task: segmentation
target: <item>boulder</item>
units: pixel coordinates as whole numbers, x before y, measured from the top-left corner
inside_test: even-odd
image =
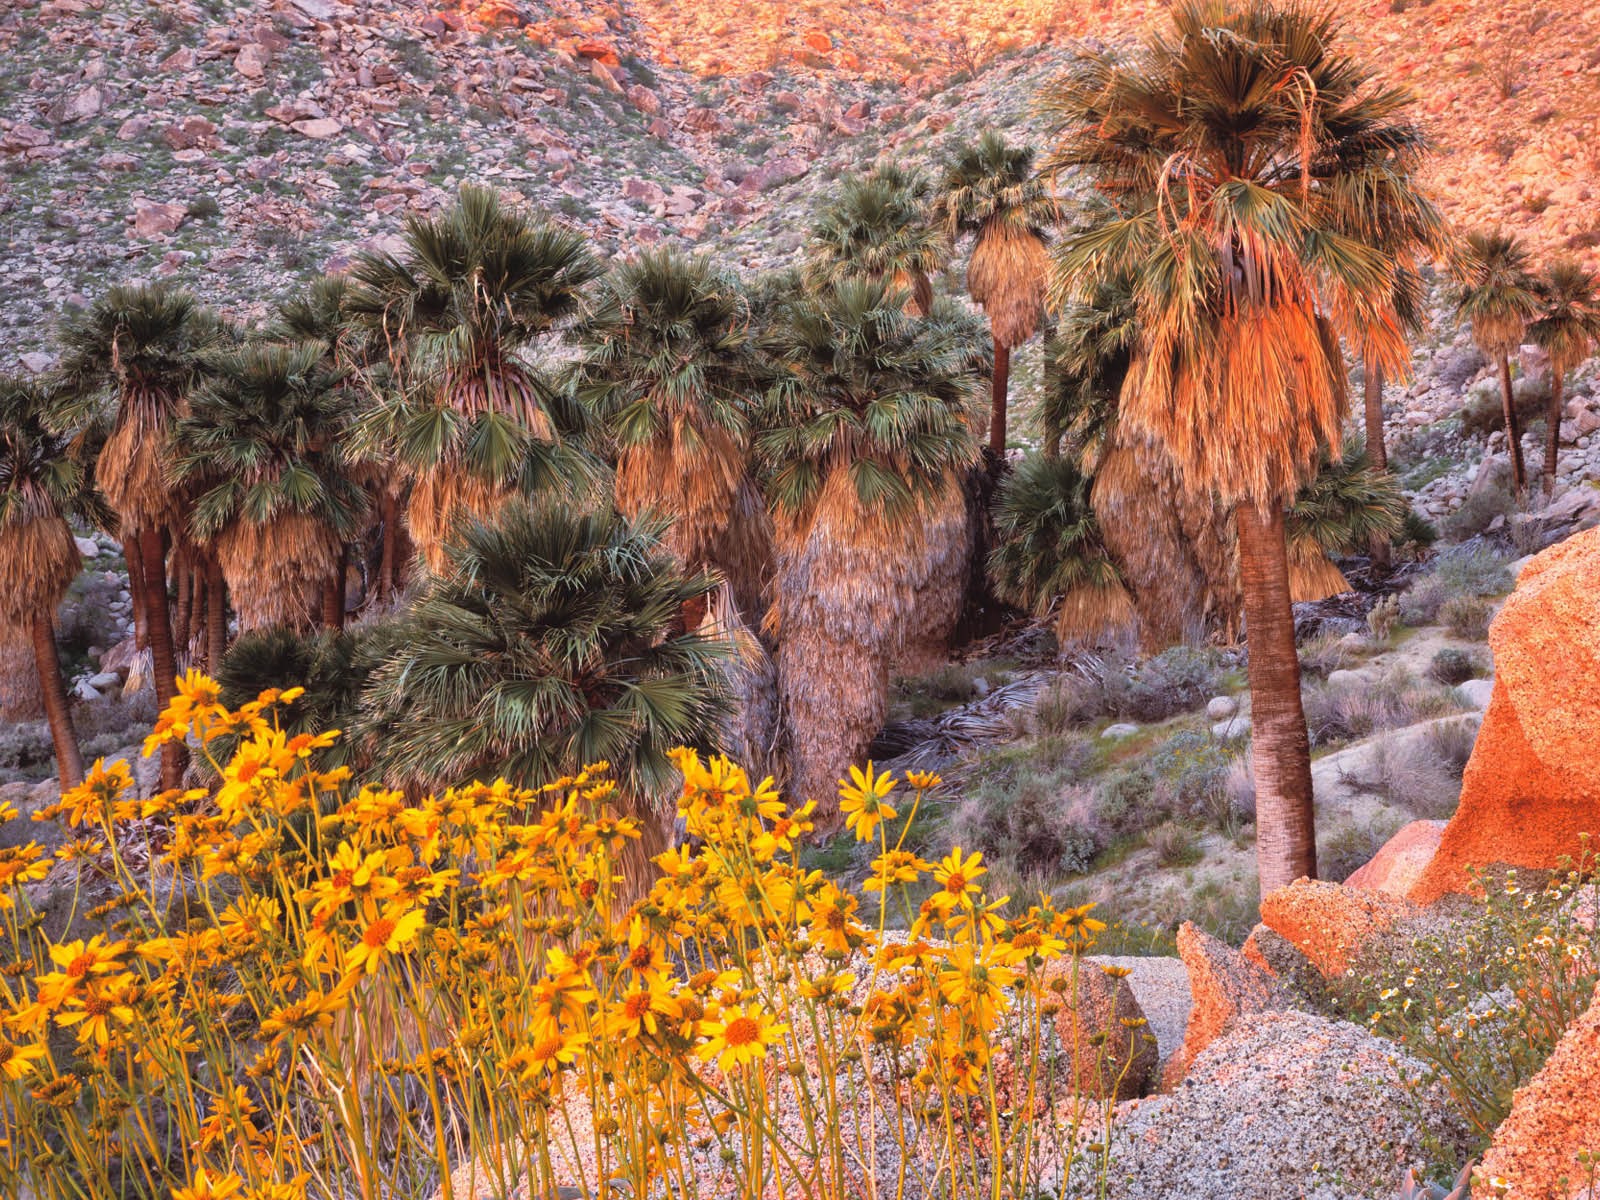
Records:
[[[1463,703],[1478,711],[1483,711],[1488,708],[1493,694],[1493,679],[1470,679],[1456,686],[1455,691]]]
[[[187,206],[179,203],[163,203],[137,199],[134,203],[133,224],[135,236],[142,238],[148,238],[175,233],[187,219]]]
[[[1158,1051],[1146,1017],[1128,982],[1129,969],[1071,960],[1052,964],[1044,984],[1059,996],[1060,1006],[1053,1019],[1067,1069],[1073,1075],[1079,1094],[1096,1098],[1132,1099],[1145,1094],[1155,1075]]]
[[[1210,699],[1207,704],[1206,712],[1209,719],[1220,722],[1237,715],[1239,708],[1238,702],[1234,697],[1226,695],[1219,695]]]
[[[1401,898],[1335,883],[1302,879],[1263,895],[1260,906],[1261,922],[1287,940],[1307,958],[1326,979],[1342,976],[1356,952],[1415,912],[1413,905]]]
[[[1266,925],[1257,924],[1239,951],[1244,958],[1270,973],[1311,1010],[1323,1010],[1332,997],[1325,977],[1297,946]]]
[[[292,128],[303,136],[315,140],[324,140],[338,135],[343,129],[341,122],[335,119],[323,117],[299,120],[292,123]]]
[[[1447,893],[1471,890],[1470,868],[1501,864],[1530,869],[1549,869],[1577,851],[1579,834],[1600,832],[1600,757],[1593,749],[1600,741],[1600,609],[1593,600],[1600,577],[1600,529],[1576,535],[1536,556],[1520,573],[1516,587],[1490,626],[1489,641],[1496,667],[1492,696],[1465,773],[1459,807],[1442,833],[1437,851],[1408,895],[1412,901],[1427,904]]]
[[[1293,1006],[1293,1000],[1268,971],[1219,940],[1184,921],[1177,934],[1177,947],[1189,977],[1192,1005],[1182,1045],[1172,1054],[1163,1073],[1162,1088],[1169,1091],[1182,1081],[1197,1056],[1244,1017]]]
[[[212,148],[216,143],[217,127],[208,119],[198,116],[191,116],[167,126],[163,133],[163,137],[169,148],[175,151]]]
[[[1399,1103],[1404,1078],[1422,1074],[1424,1067],[1386,1041],[1353,1024],[1303,1012],[1263,1013],[1215,1041],[1194,1063],[1181,1089],[1146,1101],[1116,1119],[1108,1191],[1113,1200],[1283,1200],[1350,1200],[1354,1197],[1390,1195],[1407,1167],[1427,1165],[1436,1147],[1461,1148],[1466,1133],[1452,1105],[1441,1092],[1426,1093],[1415,1103]],[[1074,1178],[1065,1195],[1097,1195],[1093,1180]]]
[[[1446,822],[1441,820],[1416,820],[1404,826],[1366,863],[1345,880],[1346,887],[1400,897],[1406,897],[1436,853]]]
[[[1244,740],[1250,736],[1253,726],[1251,718],[1244,716],[1236,716],[1212,725],[1211,730],[1213,737],[1220,741],[1228,742]]]
[[[1502,1180],[1509,1185],[1509,1194],[1522,1200],[1570,1200],[1594,1194],[1594,1184],[1600,1176],[1600,1163],[1579,1163],[1579,1152],[1600,1155],[1600,1105],[1596,1105],[1596,1072],[1600,1059],[1600,993],[1599,989],[1587,1012],[1569,1027],[1539,1073],[1515,1093],[1510,1113],[1497,1130],[1475,1174],[1475,1186],[1491,1195],[1491,1180]]]
[[[1118,739],[1128,737],[1139,732],[1140,727],[1136,724],[1127,722],[1120,722],[1109,725],[1101,732],[1100,737],[1104,739]]]

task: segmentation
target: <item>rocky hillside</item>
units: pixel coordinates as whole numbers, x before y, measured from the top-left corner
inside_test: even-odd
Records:
[[[486,180],[591,231],[608,252],[666,239],[716,246],[752,270],[780,262],[796,248],[817,193],[882,153],[931,158],[945,139],[990,125],[1029,126],[1032,96],[1078,39],[1122,40],[1152,19],[1154,1],[944,0],[917,6],[838,0],[728,4],[657,0],[586,4],[571,0],[43,0],[13,1],[0,16],[0,269],[11,290],[0,324],[0,367],[46,367],[53,316],[115,280],[176,276],[241,317],[305,279],[394,234],[404,214],[431,211],[464,179]],[[1440,147],[1435,180],[1452,215],[1465,224],[1504,220],[1542,244],[1593,253],[1600,234],[1592,197],[1600,136],[1600,35],[1580,0],[1434,3],[1388,0],[1350,7],[1350,27],[1372,55],[1420,92]]]

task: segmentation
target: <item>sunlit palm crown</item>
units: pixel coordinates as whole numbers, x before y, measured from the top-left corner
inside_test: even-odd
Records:
[[[981,368],[983,335],[972,319],[942,305],[924,322],[902,312],[904,294],[885,281],[850,280],[818,296],[804,296],[791,305],[773,333],[781,377],[768,393],[759,448],[771,471],[768,493],[781,515],[801,519],[833,469],[846,470],[862,506],[894,516],[908,515],[916,499],[943,485],[947,472],[970,462],[975,452],[970,410]]]
[[[1470,322],[1475,340],[1486,353],[1500,355],[1515,352],[1540,304],[1528,249],[1515,235],[1501,231],[1487,232],[1473,231],[1458,243],[1450,265],[1456,283],[1455,300],[1459,316]]]
[[[1527,336],[1550,355],[1553,369],[1564,373],[1578,365],[1600,342],[1600,276],[1569,257],[1553,262],[1538,280],[1539,314],[1527,329]]]
[[[1086,298],[1107,277],[1132,279],[1143,338],[1123,396],[1122,416],[1142,435],[1163,441],[1191,485],[1230,504],[1246,498],[1264,506],[1284,502],[1310,470],[1322,445],[1337,445],[1345,402],[1340,337],[1392,372],[1403,372],[1407,358],[1395,307],[1398,263],[1372,236],[1384,213],[1407,210],[1423,225],[1428,205],[1409,175],[1426,143],[1409,115],[1410,93],[1381,85],[1364,65],[1333,50],[1338,28],[1328,13],[1302,5],[1215,0],[1182,4],[1173,11],[1171,27],[1125,58],[1103,52],[1085,55],[1042,99],[1061,136],[1045,171],[1087,170],[1114,210],[1114,218],[1063,241],[1053,299]]]
[[[832,287],[849,280],[885,280],[907,292],[903,300],[918,316],[927,313],[932,302],[930,277],[942,268],[949,248],[932,218],[929,206],[929,185],[925,176],[888,163],[868,175],[848,179],[813,227],[804,269],[807,283],[814,288]]]
[[[206,488],[194,506],[192,525],[195,536],[205,542],[235,520],[263,526],[290,512],[315,517],[342,538],[351,534],[364,505],[364,494],[342,469],[339,445],[352,417],[351,398],[337,387],[338,375],[327,368],[323,342],[297,344],[259,343],[214,355],[208,361],[212,378],[192,397],[190,414],[177,421],[174,437],[177,453],[172,472],[179,481],[197,481]]]
[[[533,505],[516,500],[492,526],[470,525],[450,552],[448,571],[431,581],[406,618],[402,646],[376,676],[365,700],[371,726],[384,734],[387,768],[396,779],[436,786],[500,777],[534,786],[571,771],[572,764],[609,760],[635,797],[660,796],[673,774],[666,752],[676,745],[710,746],[727,707],[720,662],[730,651],[724,642],[669,630],[686,602],[712,590],[712,577],[681,572],[658,548],[659,526],[629,523],[609,510],[582,515],[555,501]]]

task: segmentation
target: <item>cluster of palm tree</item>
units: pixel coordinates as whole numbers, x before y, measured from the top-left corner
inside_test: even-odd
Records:
[[[1064,639],[1132,628],[1151,647],[1194,636],[1247,636],[1262,888],[1316,873],[1309,759],[1290,604],[1344,589],[1331,555],[1386,544],[1409,513],[1384,464],[1380,381],[1404,369],[1421,310],[1421,261],[1445,247],[1442,223],[1414,175],[1426,149],[1409,97],[1342,52],[1331,16],[1266,0],[1188,0],[1136,51],[1082,54],[1041,99],[1055,138],[1045,159],[992,133],[952,154],[937,179],[893,163],[846,182],[816,220],[801,269],[742,282],[705,257],[658,249],[605,267],[580,235],[467,186],[450,212],[408,222],[402,253],[363,256],[348,275],[319,280],[260,330],[234,328],[176,289],[116,288],[65,327],[59,379],[0,385],[0,631],[33,643],[65,784],[81,773],[49,617],[78,567],[70,521],[119,536],[160,700],[186,665],[205,665],[240,699],[267,685],[307,683],[306,718],[349,730],[340,752],[402,787],[436,787],[496,775],[535,785],[588,759],[608,759],[640,809],[670,793],[670,746],[725,747],[828,806],[837,772],[863,756],[886,713],[890,672],[945,648],[972,589],[974,555],[988,540],[987,580],[1000,600],[1054,619]],[[1471,239],[1455,257],[1462,313],[1500,361],[1527,335],[1548,346],[1559,382],[1595,341],[1595,279],[1563,263],[1535,283],[1510,239]],[[1037,451],[1010,470],[985,513],[986,481],[1005,470],[1010,354],[1048,327]],[[1348,356],[1366,367],[1367,450],[1342,445]],[[965,286],[989,327],[934,286],[962,241],[971,242]],[[1094,200],[1065,214],[1050,180],[1069,170],[1092,182]],[[162,762],[169,787],[185,770],[176,752]]]
[[[1455,282],[1454,305],[1459,316],[1470,324],[1474,340],[1498,369],[1513,487],[1520,497],[1528,487],[1523,454],[1521,424],[1513,389],[1510,358],[1527,340],[1540,347],[1549,357],[1550,383],[1543,479],[1546,495],[1553,489],[1557,472],[1566,377],[1600,345],[1600,276],[1570,257],[1557,257],[1538,269],[1527,246],[1514,234],[1498,230],[1470,232],[1450,253],[1450,269]]]

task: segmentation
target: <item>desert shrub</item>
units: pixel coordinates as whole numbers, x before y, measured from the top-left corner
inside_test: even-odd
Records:
[[[1220,653],[1208,647],[1176,646],[1126,670],[1108,671],[1103,685],[1106,697],[1106,709],[1110,714],[1146,723],[1160,721],[1201,706],[1221,689],[1224,663]]]
[[[1420,818],[1441,819],[1450,816],[1459,801],[1461,774],[1440,756],[1423,736],[1379,736],[1372,743],[1363,769],[1358,773],[1346,773],[1345,782],[1405,810]]]
[[[1460,413],[1462,433],[1483,436],[1505,428],[1503,397],[1498,379],[1487,379],[1478,384],[1469,394]],[[1517,380],[1513,387],[1513,403],[1525,429],[1529,422],[1543,415],[1549,399],[1548,385],[1540,379],[1524,379]]]
[[[1479,727],[1478,721],[1470,716],[1456,720],[1436,722],[1423,731],[1422,737],[1431,752],[1456,780],[1460,780],[1473,751]]]
[[[1473,654],[1463,649],[1454,647],[1445,647],[1436,652],[1430,661],[1429,676],[1442,685],[1453,687],[1482,674],[1482,666]]]
[[[1439,531],[1435,525],[1412,509],[1408,509],[1402,520],[1401,534],[1395,539],[1393,544],[1396,550],[1419,557],[1438,541]]]
[[[1201,854],[1197,838],[1191,830],[1177,822],[1165,821],[1148,831],[1146,838],[1147,844],[1155,853],[1157,864],[1165,869],[1192,865],[1200,860]]]
[[[1466,640],[1483,641],[1487,636],[1492,610],[1488,601],[1482,597],[1469,595],[1458,595],[1451,597],[1441,605],[1438,617],[1453,636]]]
[[[1402,595],[1400,601],[1400,617],[1408,625],[1417,626],[1435,623],[1445,602],[1453,596],[1494,596],[1503,594],[1511,589],[1513,581],[1502,556],[1481,546],[1442,555],[1430,571],[1418,577]]]
[[[1364,738],[1381,731],[1409,726],[1422,720],[1460,710],[1461,706],[1451,693],[1430,681],[1418,680],[1403,668],[1397,667],[1355,686],[1314,681],[1302,687],[1302,701],[1313,746],[1327,746]]]
[[[1500,878],[1482,878],[1482,895],[1475,908],[1459,919],[1422,929],[1406,937],[1377,940],[1358,955],[1337,990],[1341,1004],[1350,1017],[1403,1044],[1427,1069],[1408,1085],[1420,1089],[1442,1085],[1465,1118],[1481,1150],[1509,1111],[1513,1094],[1539,1070],[1563,1033],[1591,1004],[1600,975],[1600,926],[1585,928],[1578,907],[1600,905],[1600,886],[1592,881],[1594,858],[1586,838],[1576,862],[1571,862],[1544,887],[1526,886],[1513,871]]]
[[[1318,846],[1317,861],[1319,878],[1341,883],[1372,858],[1377,852],[1401,827],[1401,822],[1391,819],[1380,819],[1372,822],[1344,822],[1332,829]]]
[[[1096,683],[1080,675],[1064,673],[1055,677],[1040,693],[1033,706],[1030,724],[1031,732],[1042,735],[1061,734],[1092,721],[1103,714],[1103,691]]]
[[[319,768],[276,728],[286,706],[268,697],[229,713],[209,680],[186,680],[157,743],[193,734],[206,757],[220,728],[245,733],[236,757],[210,763],[223,782],[213,802],[135,803],[127,771],[96,772],[48,815],[139,856],[93,852],[109,878],[85,872],[130,940],[42,934],[31,881],[50,860],[36,845],[8,852],[3,879],[8,957],[34,960],[0,986],[5,1071],[0,1071],[0,1194],[51,1197],[299,1195],[313,1175],[320,1195],[428,1195],[463,1151],[484,1167],[476,1190],[556,1194],[561,1098],[575,1089],[599,1120],[591,1143],[599,1178],[634,1197],[744,1195],[769,1178],[797,1193],[858,1194],[860,1156],[879,1132],[861,1114],[882,1110],[917,1189],[961,1200],[1045,1191],[1044,1146],[1076,1157],[1110,1130],[1080,1126],[1071,1063],[1049,1034],[1048,1006],[1072,1002],[1044,982],[1049,963],[1089,950],[1100,927],[1086,906],[1003,912],[980,854],[954,849],[936,866],[892,850],[937,780],[855,773],[839,797],[857,840],[880,848],[869,882],[899,909],[932,890],[922,921],[941,949],[865,925],[859,895],[803,875],[797,861],[810,823],[730,763],[676,752],[686,841],[626,896],[615,887],[619,858],[640,832],[607,768],[588,769],[535,790],[477,783],[433,797],[359,786]],[[173,853],[153,872],[149,820],[170,826]],[[809,1131],[802,1167],[794,1167],[795,1127]],[[960,1125],[965,1153],[951,1158],[945,1132]],[[321,806],[327,817],[298,830],[292,818]],[[989,1050],[1009,1048],[1006,1072]]]
[[[1147,761],[1147,769],[1156,777],[1158,798],[1164,793],[1172,810],[1191,815],[1203,813],[1222,789],[1234,756],[1215,739],[1202,731],[1183,731],[1174,735],[1153,749]]]
[[[1518,505],[1515,495],[1508,489],[1489,487],[1470,493],[1445,520],[1445,531],[1453,540],[1462,541],[1487,533],[1497,518],[1508,518],[1517,511]]]
[[[14,722],[0,728],[0,772],[7,772],[12,779],[25,778],[42,778],[53,769],[54,751],[48,725],[44,722]]]
[[[956,806],[949,819],[948,837],[965,848],[982,851],[986,858],[1010,868],[1018,878],[1080,874],[1089,870],[1103,843],[1091,794],[1085,789],[1061,782],[1057,775],[1027,777],[1000,785],[993,780],[981,785]]]
[[[1155,780],[1146,770],[1135,768],[1112,771],[1102,779],[1096,794],[1096,819],[1109,833],[1120,836],[1142,831],[1163,818],[1154,809]]]
[[[1376,641],[1383,642],[1389,638],[1400,619],[1400,603],[1397,596],[1389,595],[1378,600],[1367,613],[1366,620],[1369,632]]]
[[[1324,678],[1333,671],[1350,667],[1359,659],[1345,640],[1346,634],[1330,631],[1315,635],[1299,646],[1298,653],[1303,673]]]

